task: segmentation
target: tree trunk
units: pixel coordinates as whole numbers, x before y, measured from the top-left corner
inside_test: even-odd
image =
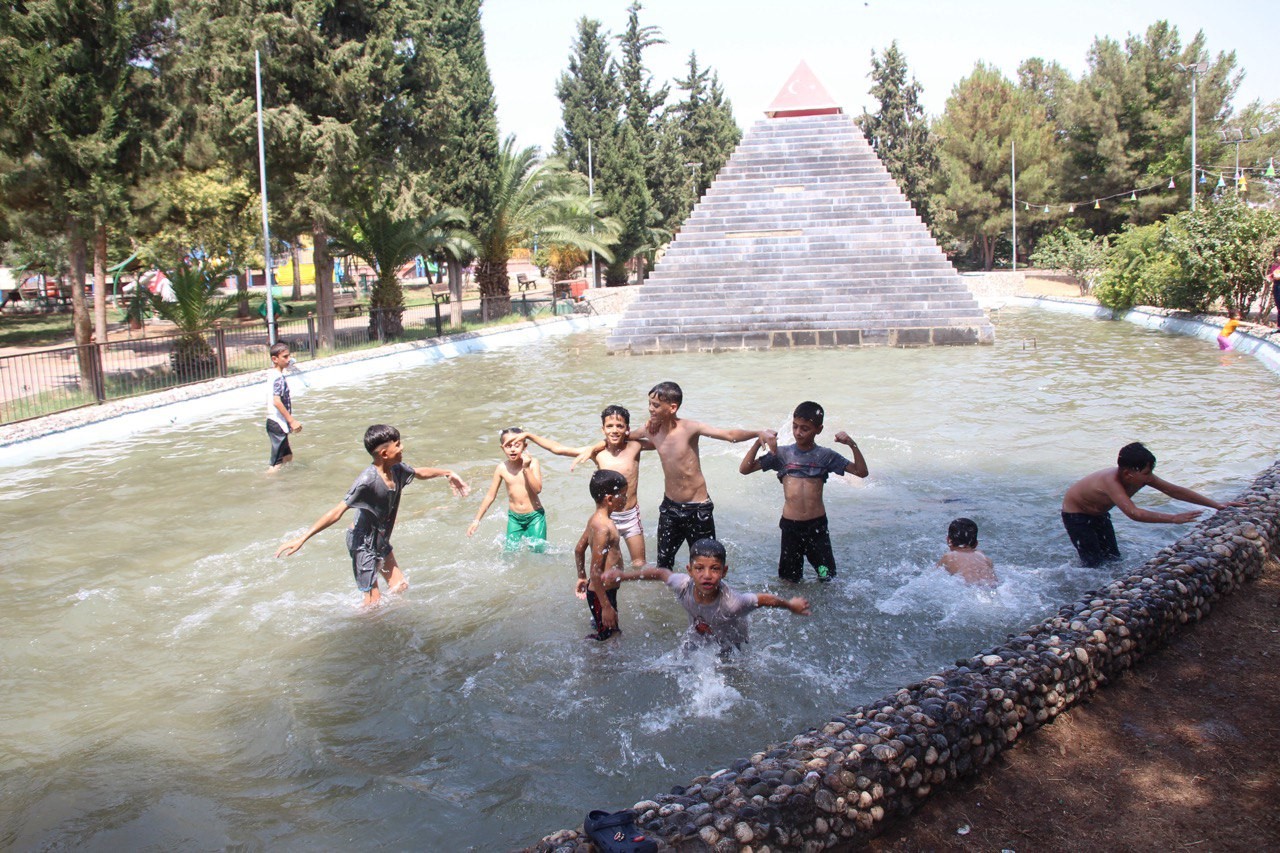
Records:
[[[92,387],[95,373],[94,362],[90,349],[92,334],[92,326],[84,295],[84,284],[86,269],[86,248],[85,241],[77,220],[69,216],[66,225],[68,238],[74,342],[78,348],[78,360],[82,384],[86,387]]]
[[[94,324],[96,340],[100,344],[105,344],[108,340],[106,306],[106,282],[107,238],[106,226],[99,224],[95,230],[94,253],[93,259],[94,271]]]
[[[477,259],[476,264],[476,279],[481,295],[484,319],[492,319],[506,315],[511,312],[509,282],[507,271],[507,258],[497,260]]]
[[[290,244],[290,249],[293,279],[293,284],[290,298],[296,301],[301,299],[301,286],[299,255],[296,237],[294,242]]]
[[[237,305],[237,319],[242,320],[250,318],[249,298],[248,283],[251,273],[246,269],[237,272],[236,277],[237,280],[236,287],[239,298]]]
[[[978,239],[981,246],[983,259],[983,267],[985,271],[992,271],[994,264],[995,246],[996,242],[995,238],[984,236],[980,236]]]
[[[317,322],[317,334],[320,349],[329,349],[334,346],[333,267],[333,261],[328,251],[328,240],[326,227],[321,220],[317,219],[313,221],[312,231],[314,244],[313,259],[316,277],[315,286]]]
[[[370,340],[386,341],[400,339],[403,335],[403,321],[404,302],[403,291],[394,269],[380,271],[371,295],[369,309],[369,334]]]
[[[456,327],[460,326],[462,322],[463,267],[460,261],[449,258],[447,265],[450,295],[450,325]]]

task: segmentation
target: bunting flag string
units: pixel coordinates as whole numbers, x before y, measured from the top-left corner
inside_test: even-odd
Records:
[[[1136,202],[1139,195],[1155,191],[1176,189],[1180,181],[1191,177],[1191,170],[1187,169],[1170,176],[1166,183],[1163,178],[1157,183],[1107,195],[1069,202],[1052,202],[1021,199],[1024,212],[1034,208],[1045,215],[1064,208],[1067,213],[1074,213],[1078,206],[1090,206],[1094,209],[1101,209],[1102,203],[1116,200]],[[1216,178],[1215,189],[1226,188],[1228,181],[1235,182],[1237,191],[1247,191],[1250,172],[1256,177],[1276,178],[1274,158],[1271,158],[1266,166],[1241,166],[1238,171],[1232,166],[1197,165],[1198,183],[1203,186]]]

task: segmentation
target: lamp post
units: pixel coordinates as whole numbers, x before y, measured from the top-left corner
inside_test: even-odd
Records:
[[[1181,72],[1189,73],[1191,77],[1191,119],[1192,141],[1191,155],[1192,175],[1190,194],[1190,203],[1192,212],[1196,210],[1197,144],[1196,110],[1197,98],[1197,77],[1208,70],[1209,64],[1203,61],[1188,65],[1178,62],[1175,67]]]

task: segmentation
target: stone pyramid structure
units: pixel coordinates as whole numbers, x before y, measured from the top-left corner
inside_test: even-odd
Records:
[[[783,347],[910,346],[993,343],[994,330],[968,289],[849,116],[845,115],[802,63],[761,121],[749,130],[607,339],[609,352],[634,354]]]

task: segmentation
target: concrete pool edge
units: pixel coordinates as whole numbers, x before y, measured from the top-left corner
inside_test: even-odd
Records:
[[[1238,499],[1247,506],[1219,511],[1129,574],[1093,591],[1004,643],[832,719],[827,723],[656,797],[636,803],[637,824],[664,849],[769,850],[846,848],[875,836],[890,819],[907,815],[935,791],[971,776],[1023,736],[1048,723],[1164,645],[1181,625],[1207,617],[1214,603],[1260,575],[1266,562],[1280,547],[1280,461],[1261,473]],[[572,850],[587,839],[577,830],[560,830],[527,849],[541,852]]]
[[[23,464],[32,459],[98,443],[118,440],[148,430],[190,423],[262,402],[265,411],[262,388],[269,371],[262,370],[68,411],[0,427],[0,468]],[[564,316],[450,336],[337,354],[306,363],[288,375],[294,380],[295,396],[304,388],[341,384],[360,378],[442,361],[461,355],[499,349],[616,323],[616,314]]]

